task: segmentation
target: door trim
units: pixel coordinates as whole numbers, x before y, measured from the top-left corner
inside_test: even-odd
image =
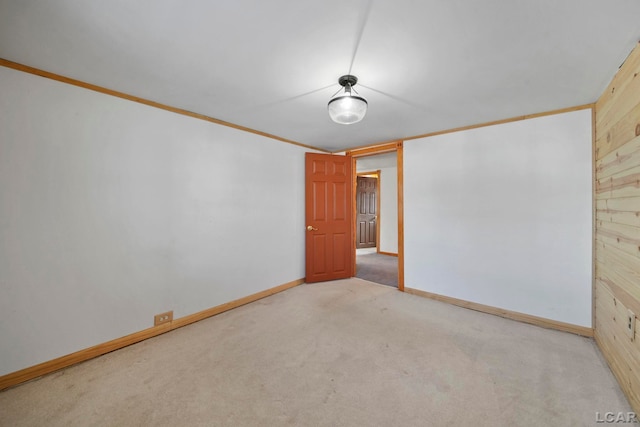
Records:
[[[378,154],[393,152],[397,152],[397,181],[398,241],[398,290],[404,292],[405,288],[404,279],[404,218],[403,177],[403,141],[396,141],[396,142],[346,151],[346,155],[352,157],[352,178],[355,184],[357,178],[356,167],[355,163],[357,158]],[[355,258],[356,248],[355,237],[352,241],[352,247],[354,263],[354,273],[355,271]],[[355,204],[352,205],[354,225],[356,212]]]

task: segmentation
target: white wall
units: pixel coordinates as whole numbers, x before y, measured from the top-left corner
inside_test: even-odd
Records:
[[[380,224],[379,251],[398,254],[398,211],[397,207],[398,203],[397,196],[397,167],[380,168]]]
[[[592,190],[592,152],[591,109],[572,112],[404,142],[405,256],[405,283],[408,287],[582,326],[591,326]]]
[[[177,318],[304,277],[304,149],[288,144],[0,67],[0,375],[5,374],[153,326],[153,315],[171,309]]]

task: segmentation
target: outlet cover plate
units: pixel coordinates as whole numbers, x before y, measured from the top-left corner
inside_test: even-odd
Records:
[[[627,333],[627,334],[632,341],[634,340],[635,336],[635,331],[636,315],[630,310],[628,310],[627,323],[626,327]]]
[[[164,313],[158,314],[154,316],[154,326],[156,326],[171,322],[173,319],[173,311],[169,311]]]

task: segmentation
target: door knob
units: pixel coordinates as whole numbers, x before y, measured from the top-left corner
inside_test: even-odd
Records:
[[[317,231],[318,229],[310,225],[308,225],[307,228],[308,231]]]

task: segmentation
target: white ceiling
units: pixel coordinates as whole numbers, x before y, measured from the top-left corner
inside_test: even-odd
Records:
[[[634,0],[271,0],[0,0],[0,57],[13,61],[324,149],[336,151],[463,126],[595,102],[640,37],[640,1]],[[362,122],[349,126],[334,124],[328,117],[325,104],[338,89],[337,78],[350,72],[360,78],[356,90],[369,101],[369,112]]]

